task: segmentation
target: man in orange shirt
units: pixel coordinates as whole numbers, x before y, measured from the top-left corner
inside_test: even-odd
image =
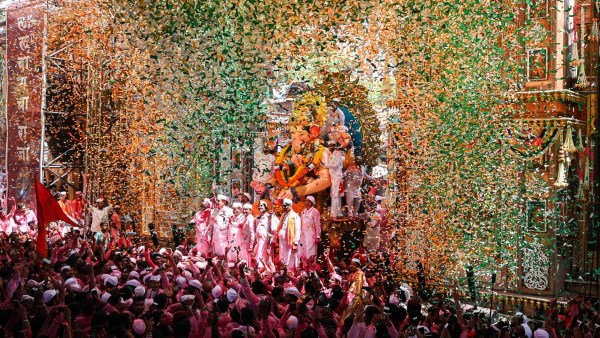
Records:
[[[71,217],[73,217],[72,212],[71,203],[67,198],[67,192],[63,191],[59,193],[59,196],[58,203],[65,214]]]
[[[78,224],[82,225],[84,220],[84,204],[83,195],[81,191],[77,191],[75,194],[75,198],[71,202],[71,209],[73,218],[78,222]]]
[[[122,227],[121,222],[121,216],[120,212],[121,210],[119,205],[115,205],[113,209],[113,213],[111,217],[111,226],[110,230],[111,234],[111,238],[116,242],[114,243],[118,243],[119,240]]]

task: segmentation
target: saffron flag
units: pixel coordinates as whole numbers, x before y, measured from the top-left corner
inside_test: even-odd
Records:
[[[35,185],[35,192],[37,204],[38,232],[36,247],[40,254],[47,258],[47,244],[46,239],[47,235],[46,233],[47,225],[49,222],[61,220],[74,226],[78,226],[76,222],[74,221],[64,213],[58,202],[47,188],[43,186],[39,180],[36,180]]]

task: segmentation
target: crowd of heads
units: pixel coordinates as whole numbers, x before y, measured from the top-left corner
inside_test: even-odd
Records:
[[[565,337],[600,337],[598,305],[593,299],[577,297],[566,304],[552,303],[547,310],[530,320],[521,313],[491,320],[487,311],[464,311],[460,292],[426,292],[424,284],[412,289],[393,269],[393,258],[384,247],[369,251],[361,244],[348,255],[340,255],[334,248],[317,249],[306,263],[291,267],[282,257],[283,250],[277,241],[268,241],[264,249],[256,250],[260,230],[257,226],[262,218],[269,225],[289,222],[287,215],[293,213],[293,201],[283,200],[283,214],[275,214],[267,201],[258,201],[254,215],[250,195],[240,194],[232,204],[230,197],[219,195],[201,202],[202,207],[194,219],[195,229],[174,245],[113,226],[117,219],[126,222],[116,207],[101,200],[81,214],[88,222],[79,227],[58,223],[49,228],[57,230],[49,237],[47,256],[36,250],[35,239],[29,232],[11,231],[0,244],[0,295],[4,304],[0,307],[0,337],[316,337],[400,337],[407,338],[440,337],[517,337],[526,338]],[[254,241],[246,255],[240,254],[241,248],[231,243],[230,233],[235,227],[244,235],[244,224],[254,225]],[[317,200],[310,195],[299,215],[299,228],[308,233],[310,212]],[[226,226],[227,234],[221,243],[216,243],[214,234],[204,243],[210,231],[218,231],[219,224]],[[276,238],[278,233],[266,228],[266,238]],[[231,204],[234,210],[230,214],[224,211]],[[96,220],[97,231],[90,230]]]

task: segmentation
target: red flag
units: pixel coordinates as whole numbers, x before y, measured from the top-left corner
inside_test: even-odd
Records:
[[[36,179],[35,188],[35,192],[37,204],[38,234],[36,244],[37,250],[45,257],[47,257],[46,229],[49,222],[60,220],[73,225],[78,226],[75,222],[64,213],[57,200],[52,195],[50,191],[37,180]]]

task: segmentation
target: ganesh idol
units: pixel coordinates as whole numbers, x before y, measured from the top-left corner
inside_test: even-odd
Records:
[[[303,201],[308,195],[313,195],[326,189],[331,185],[331,181],[328,167],[329,157],[329,150],[323,146],[319,136],[327,118],[327,105],[323,96],[314,90],[303,93],[296,101],[288,123],[291,140],[289,144],[282,148],[275,161],[274,168],[274,176],[272,183],[277,189],[274,194],[279,202],[288,199],[294,200],[294,207],[299,206],[301,211],[302,204],[297,202]]]

